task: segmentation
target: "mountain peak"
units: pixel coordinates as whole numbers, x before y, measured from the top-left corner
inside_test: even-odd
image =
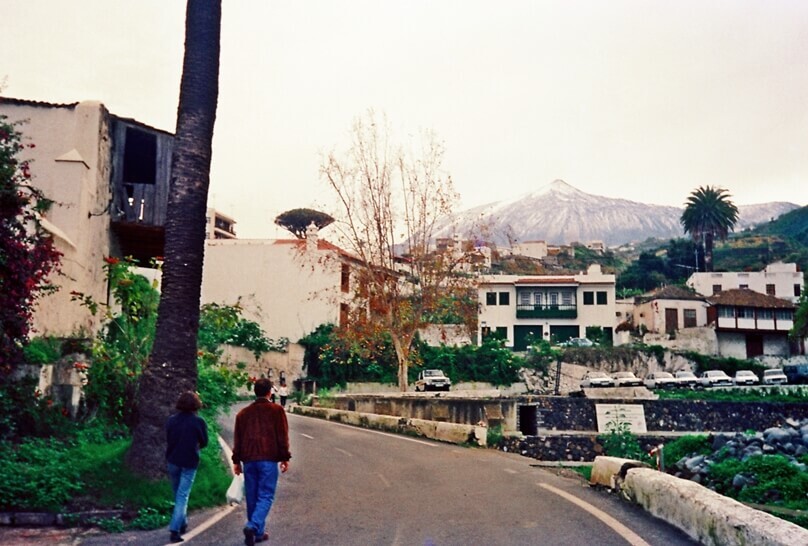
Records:
[[[645,204],[627,200],[597,196],[584,192],[559,179],[513,200],[500,201],[471,209],[459,215],[458,221],[438,236],[446,236],[459,232],[464,236],[477,231],[484,226],[489,241],[499,244],[507,244],[513,240],[544,240],[551,244],[567,244],[572,241],[584,242],[599,240],[611,246],[654,237],[666,239],[684,236],[680,220],[682,208],[678,207]],[[799,206],[789,203],[769,203],[743,207],[736,230],[774,218]]]
[[[570,196],[583,194],[584,193],[561,179],[557,179],[549,184],[543,186],[530,194],[536,196],[550,194],[557,194]]]

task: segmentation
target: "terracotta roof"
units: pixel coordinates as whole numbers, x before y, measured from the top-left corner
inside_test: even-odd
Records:
[[[519,285],[528,284],[579,284],[574,277],[531,277],[529,278],[520,278],[513,283]]]
[[[359,258],[351,254],[334,244],[324,239],[318,239],[317,244],[318,250],[330,250],[336,252],[345,257],[354,260],[359,260]],[[291,245],[303,248],[307,242],[305,239],[277,239],[272,243],[276,245]]]
[[[4,97],[0,96],[0,103],[14,104],[14,105],[38,107],[50,107],[69,108],[73,108],[79,103],[77,102],[64,104],[52,103],[42,101],[38,101],[8,97]]]
[[[713,305],[743,307],[770,308],[795,308],[796,306],[789,301],[764,294],[747,289],[730,289],[719,293],[706,299]]]
[[[688,289],[679,286],[669,285],[655,290],[650,293],[639,296],[636,300],[640,303],[645,303],[650,301],[662,299],[675,300],[683,300],[706,301],[706,298]]]

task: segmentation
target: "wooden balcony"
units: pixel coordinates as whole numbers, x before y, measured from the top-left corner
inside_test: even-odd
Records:
[[[532,305],[518,304],[516,307],[516,318],[532,318],[573,319],[577,318],[577,305]]]

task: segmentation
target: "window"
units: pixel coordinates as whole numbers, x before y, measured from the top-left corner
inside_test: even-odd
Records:
[[[558,293],[556,292],[551,292],[549,295],[549,302],[551,306],[557,306],[558,304]]]
[[[793,320],[793,309],[776,309],[775,312],[775,320],[784,320],[788,321]]]
[[[684,309],[683,312],[684,327],[686,328],[697,327],[696,309]]]
[[[572,292],[568,291],[564,291],[561,295],[562,295],[562,303],[567,306],[572,305]]]
[[[766,294],[768,295],[775,296],[776,294],[775,285],[773,284],[766,284]]]
[[[501,305],[505,306],[509,305],[509,297],[510,293],[508,292],[499,292],[499,305]]]
[[[770,309],[758,309],[757,316],[758,320],[772,320],[773,316],[773,311]]]
[[[492,306],[496,305],[496,296],[497,298],[496,292],[487,292],[486,295],[486,305],[488,305]]]
[[[598,291],[597,294],[597,305],[607,305],[607,292],[605,291]]]
[[[349,309],[348,304],[341,302],[339,312],[339,324],[341,328],[347,326],[349,313]]]
[[[542,292],[538,291],[534,291],[533,294],[533,301],[534,305],[539,306],[543,305],[542,304],[543,297],[542,296]]]
[[[737,314],[738,318],[749,319],[753,319],[755,315],[755,309],[750,307],[743,307],[739,308]]]
[[[495,338],[503,340],[507,340],[507,327],[496,327],[495,332]]]
[[[720,293],[722,290],[722,285],[718,284],[714,284],[712,287],[712,291],[713,295]]]
[[[531,293],[526,291],[523,291],[519,293],[519,304],[522,305],[529,306],[531,302],[530,300],[531,298]]]
[[[155,184],[156,180],[157,139],[154,134],[133,128],[127,126],[126,133],[123,166],[122,183]]]
[[[349,291],[350,281],[350,269],[348,264],[341,264],[341,292],[346,293]]]
[[[585,291],[583,294],[583,304],[586,305],[594,305],[594,292],[589,291]]]
[[[735,309],[732,307],[723,306],[719,306],[718,311],[718,316],[721,318],[735,318]]]
[[[741,289],[747,289],[749,288],[748,284],[740,284],[739,287]]]
[[[799,284],[794,284],[794,296],[796,297],[800,297],[801,295],[801,285]]]

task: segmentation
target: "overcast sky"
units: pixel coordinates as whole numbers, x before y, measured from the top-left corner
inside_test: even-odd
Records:
[[[209,204],[236,218],[239,237],[286,237],[271,224],[276,214],[295,207],[329,208],[329,192],[318,176],[321,156],[345,142],[352,120],[370,108],[386,113],[393,126],[404,133],[431,128],[446,143],[446,164],[461,195],[463,208],[522,195],[560,178],[587,193],[680,207],[695,186],[710,184],[727,188],[738,205],[780,200],[808,205],[808,2],[801,0],[476,1],[408,0],[390,1],[224,0],[221,75]],[[173,132],[181,77],[185,2],[178,0],[0,0],[0,33],[3,43],[0,78],[5,96],[59,103],[99,99],[113,113]]]

